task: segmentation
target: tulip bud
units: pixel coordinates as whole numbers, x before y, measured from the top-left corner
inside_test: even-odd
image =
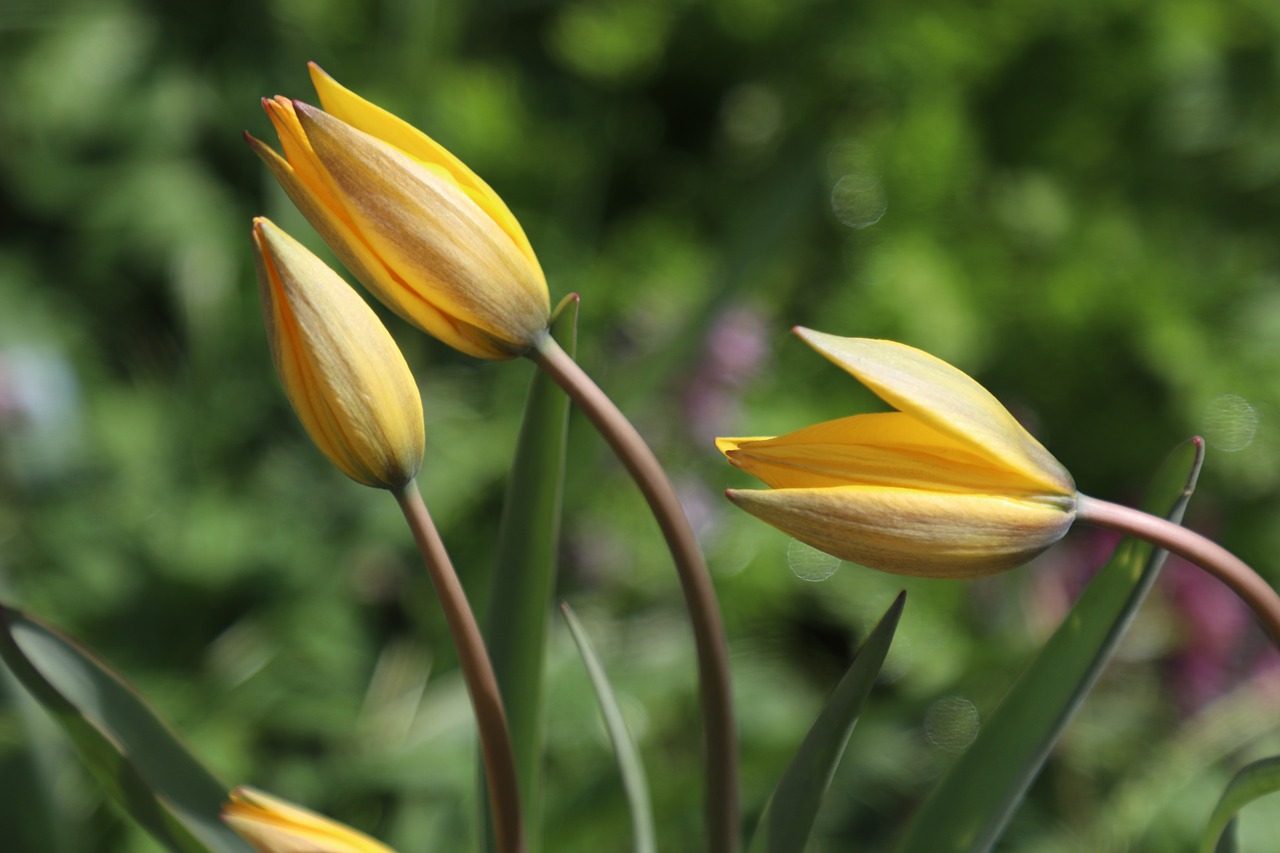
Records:
[[[299,208],[350,270],[374,295],[406,320],[464,353],[487,359],[507,359],[527,352],[547,333],[550,311],[548,290],[542,270],[520,225],[496,193],[450,153],[417,129],[337,84],[314,64],[309,67],[324,110],[281,97],[262,102],[280,138],[284,157],[253,137],[246,138]]]
[[[354,290],[316,256],[263,217],[254,220],[253,235],[264,319],[273,359],[289,400],[313,442],[340,470],[361,484],[396,490],[416,477],[424,451],[424,429],[420,394],[402,354],[380,320]]]
[[[838,337],[797,328],[802,338],[898,410],[890,413],[858,415],[815,425],[780,437],[722,438],[716,441],[731,463],[771,486],[773,491],[729,490],[728,497],[745,510],[807,544],[845,560],[897,574],[955,578],[976,577],[1017,567],[1062,538],[1076,516],[1076,490],[1071,476],[990,393],[963,372],[924,352],[895,342]]]
[[[231,792],[229,802],[223,806],[222,819],[260,853],[395,853],[391,849],[369,837],[335,821],[248,787],[240,787]]]

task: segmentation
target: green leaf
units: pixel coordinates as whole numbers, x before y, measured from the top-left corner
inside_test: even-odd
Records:
[[[1229,783],[1213,812],[1200,849],[1202,853],[1212,853],[1235,849],[1234,836],[1234,819],[1237,812],[1256,799],[1280,790],[1280,755],[1256,761],[1242,768]]]
[[[65,729],[77,752],[107,793],[163,846],[176,853],[252,853],[252,848],[218,818],[229,789],[213,777],[191,754],[172,731],[127,683],[71,640],[21,612],[0,604],[0,657],[29,692]]]
[[[896,849],[901,853],[945,853],[949,851],[987,851],[998,841],[1006,826],[1064,728],[1097,679],[1154,582],[1166,555],[1145,542],[1125,540],[1104,568],[1094,578],[1067,617],[983,727],[970,747],[951,767],[915,815]],[[1203,459],[1203,441],[1197,438],[1179,447],[1166,462],[1150,492],[1146,507],[1179,523],[1195,485]]]
[[[808,733],[775,789],[756,829],[750,850],[771,853],[793,853],[803,850],[810,834],[822,799],[826,792],[865,702],[878,676],[892,641],[905,601],[904,591],[896,599],[860,648],[852,664]]]
[[[567,604],[562,603],[561,609],[593,685],[615,754],[632,818],[634,853],[656,853],[656,834],[647,780],[639,752],[630,734],[605,672],[580,622]]]
[[[515,757],[530,850],[537,850],[542,757],[545,722],[544,677],[549,613],[556,575],[567,434],[568,398],[543,371],[534,371],[505,497],[498,537],[485,632],[494,671],[503,697]],[[575,352],[578,299],[573,295],[560,303],[552,323],[552,332],[571,356]],[[494,850],[488,819],[482,823],[488,849]]]

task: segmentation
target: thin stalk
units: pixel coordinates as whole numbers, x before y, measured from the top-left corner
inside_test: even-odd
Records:
[[[498,850],[504,853],[525,853],[525,845],[515,759],[499,688],[480,630],[450,559],[415,482],[411,481],[401,491],[393,492],[411,529],[446,617],[476,718]]]
[[[739,842],[737,737],[733,712],[727,645],[720,610],[701,549],[669,479],[649,447],[623,413],[549,334],[527,356],[553,378],[592,422],[638,485],[659,525],[675,563],[692,626],[698,661],[706,744],[708,849],[714,853],[738,853]]]
[[[1077,517],[1081,521],[1136,536],[1182,557],[1218,578],[1237,594],[1253,611],[1273,641],[1280,645],[1280,595],[1247,564],[1211,540],[1180,525],[1135,509],[1082,495],[1077,495]]]

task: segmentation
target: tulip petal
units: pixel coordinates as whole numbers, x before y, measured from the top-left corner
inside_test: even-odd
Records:
[[[897,342],[835,336],[797,327],[795,332],[812,347],[858,379],[888,404],[949,436],[997,465],[1024,476],[1027,486],[1069,496],[1075,493],[1074,483],[1068,472],[985,388],[963,372],[930,354]]]
[[[253,230],[265,322],[273,358],[283,385],[303,425],[316,444],[337,467],[357,482],[375,487],[398,488],[416,476],[424,451],[422,402],[404,357],[372,310],[339,276],[292,238],[265,219],[258,218]]]
[[[267,145],[246,134],[246,140],[270,170],[289,197],[351,273],[396,314],[452,347],[478,359],[506,359],[510,353],[494,347],[491,336],[439,310],[424,294],[409,288],[379,258],[352,225],[343,205],[325,203],[324,181],[319,190],[306,183],[303,170],[296,169]]]
[[[776,438],[718,439],[716,443],[734,465],[775,488],[826,487],[848,485],[878,485],[929,490],[1024,495],[1041,494],[1043,490],[1030,488],[1021,474],[993,465],[988,458],[975,454],[972,448],[904,413],[890,413],[853,416],[817,424]]]
[[[540,268],[530,265],[502,229],[453,183],[405,153],[314,108],[295,102],[295,110],[316,156],[337,189],[345,207],[378,257],[405,285],[452,316],[504,340],[530,345],[545,333],[550,299]]]
[[[312,61],[309,66],[312,81],[325,111],[342,121],[401,150],[424,164],[437,164],[443,167],[451,177],[511,238],[532,264],[537,265],[538,261],[526,236],[518,221],[498,195],[460,160],[422,131],[390,112],[364,99],[342,86]]]
[[[942,578],[974,578],[1018,567],[1060,539],[1074,520],[1073,502],[991,495],[943,493],[870,486],[766,490],[729,490],[726,495],[741,508],[799,540],[843,560],[895,574]]]
[[[252,788],[240,787],[231,793],[230,800],[223,808],[223,820],[263,853],[393,853],[391,849],[362,833],[310,811]]]

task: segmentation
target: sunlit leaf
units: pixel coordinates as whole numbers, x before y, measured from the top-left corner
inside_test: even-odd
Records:
[[[534,371],[503,506],[485,630],[490,655],[503,697],[516,763],[531,849],[537,849],[541,776],[541,759],[545,728],[544,679],[548,616],[555,582],[561,512],[569,398],[543,371]],[[573,296],[560,303],[551,330],[571,357],[575,348],[578,299]],[[485,820],[485,836],[492,851],[493,839]]]
[[[165,848],[176,853],[253,853],[251,848],[219,820],[219,813],[229,790],[198,762],[154,711],[117,675],[68,638],[19,611],[0,604],[0,655],[16,677],[65,730],[79,755],[106,792]]]
[[[1211,817],[1200,849],[1202,853],[1222,853],[1235,849],[1234,836],[1234,820],[1237,813],[1245,806],[1257,799],[1280,790],[1280,755],[1253,762],[1240,770],[1227,786]]]
[[[633,850],[637,853],[656,853],[656,834],[647,779],[639,752],[630,734],[606,674],[579,620],[567,604],[561,604],[563,614],[590,677],[614,751],[627,799],[632,821]]]
[[[1147,543],[1127,539],[1094,579],[1063,622],[986,723],[968,750],[954,763],[913,818],[896,850],[900,853],[945,853],[949,851],[987,851],[996,843],[1063,730],[1100,675],[1155,580],[1166,555]],[[1199,474],[1203,458],[1203,441],[1196,439],[1179,447],[1165,464],[1149,494],[1146,508],[1180,521]]]
[[[751,850],[772,853],[795,853],[804,849],[823,797],[829,786],[863,706],[878,676],[894,635],[905,600],[905,592],[899,594],[857,653],[852,664],[808,733],[775,789],[752,839]]]

